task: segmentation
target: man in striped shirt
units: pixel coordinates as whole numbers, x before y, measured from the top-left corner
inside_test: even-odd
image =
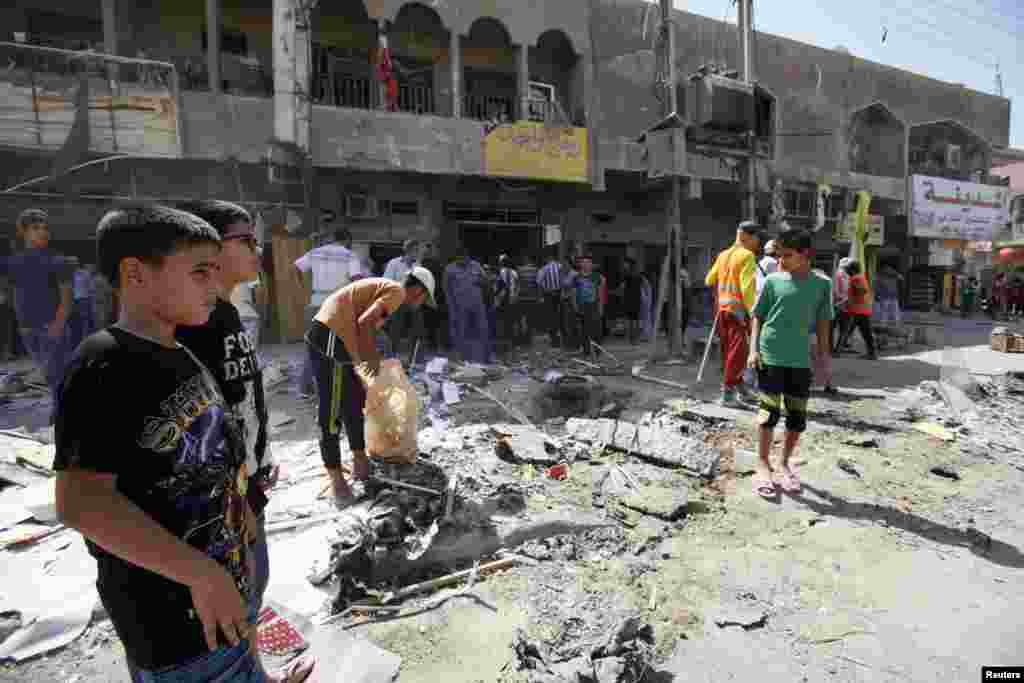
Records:
[[[543,297],[549,335],[552,346],[557,347],[561,345],[562,296],[564,269],[558,258],[557,251],[552,251],[549,261],[540,271],[537,277],[537,282]]]

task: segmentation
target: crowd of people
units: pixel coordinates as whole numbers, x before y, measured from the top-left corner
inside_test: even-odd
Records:
[[[17,226],[24,248],[0,264],[14,285],[13,308],[21,340],[47,378],[55,397],[56,505],[61,523],[80,531],[97,563],[99,596],[123,643],[133,683],[179,680],[300,683],[308,678],[316,661],[301,657],[277,675],[269,675],[251,643],[270,573],[263,514],[279,475],[268,441],[268,416],[258,344],[260,250],[251,214],[236,204],[212,200],[189,202],[173,207],[145,204],[110,210],[96,227],[97,267],[84,267],[50,249],[48,217],[38,209],[22,212]],[[387,354],[415,356],[421,344],[441,346],[443,332],[464,361],[485,363],[513,343],[528,343],[536,329],[546,331],[552,345],[591,354],[608,332],[613,298],[632,342],[654,334],[655,293],[649,277],[629,258],[614,288],[587,253],[569,262],[552,253],[540,267],[527,257],[520,266],[503,254],[492,269],[462,252],[445,267],[416,240],[409,240],[378,278],[352,249],[351,234],[339,230],[331,243],[312,250],[294,262],[296,278],[312,274],[303,376],[317,396],[321,457],[339,508],[352,503],[353,491],[341,463],[340,430],[345,429],[353,455],[350,480],[366,480],[370,471],[364,438],[365,383]],[[860,263],[845,258],[832,276],[814,268],[811,234],[793,229],[768,242],[760,225],[747,221],[738,226],[735,245],[719,254],[704,283],[716,293],[715,314],[724,360],[722,402],[733,407],[747,401],[758,404],[759,456],[753,491],[763,497],[800,490],[800,480],[789,464],[806,426],[812,384],[832,393],[831,357],[847,347],[854,330],[864,336],[867,360],[876,358],[871,319],[877,305],[887,318],[898,318],[898,273],[882,272],[872,289]],[[778,470],[770,462],[774,430],[784,414],[786,432]],[[679,281],[691,300],[692,282],[684,268]]]

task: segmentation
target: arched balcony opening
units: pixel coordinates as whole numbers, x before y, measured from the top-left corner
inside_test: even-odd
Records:
[[[877,176],[897,178],[904,178],[906,163],[905,125],[886,107],[880,103],[876,103],[855,112],[851,118],[850,131],[848,143],[849,150],[850,171]]]
[[[397,86],[389,100],[386,83],[384,88],[383,99],[386,108],[418,114],[437,114],[440,108],[437,95],[440,90],[438,86],[443,75],[438,67],[445,61],[448,45],[448,34],[438,14],[432,9],[420,3],[408,3],[401,8],[393,24],[387,27],[387,38],[391,53],[392,75]]]
[[[585,114],[583,76],[579,58],[567,36],[561,30],[549,30],[540,36],[535,47],[529,47],[528,67],[529,71],[528,90],[524,105],[523,118],[531,120],[560,125],[585,125]]]
[[[468,35],[461,40],[464,88],[463,116],[485,121],[508,122],[516,119],[518,95],[516,61],[516,54],[507,29],[500,21],[492,18],[482,18],[473,22]]]
[[[338,2],[320,2],[313,19],[312,76],[312,96],[315,103],[335,106],[367,109],[377,106],[378,99],[374,69],[378,41],[377,24],[368,16],[363,0],[342,0]]]
[[[909,159],[909,173],[964,181],[985,182],[990,168],[991,149],[987,141],[970,129],[956,121],[946,120],[912,126],[910,130]]]

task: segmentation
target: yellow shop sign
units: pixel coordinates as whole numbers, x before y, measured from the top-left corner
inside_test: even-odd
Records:
[[[580,183],[589,182],[587,129],[550,127],[536,122],[519,122],[499,126],[484,135],[484,167],[486,176],[514,177]]]

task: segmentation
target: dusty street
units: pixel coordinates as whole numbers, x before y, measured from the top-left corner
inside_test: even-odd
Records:
[[[315,521],[333,510],[318,494],[326,484],[316,451],[315,404],[298,398],[289,379],[272,384],[272,442],[285,474],[268,510],[272,578],[268,598],[305,635],[320,663],[310,681],[404,681],[555,681],[592,655],[596,681],[627,681],[639,670],[647,681],[976,681],[984,665],[1024,665],[1024,356],[989,351],[987,325],[948,320],[934,325],[933,343],[950,347],[891,351],[874,363],[845,355],[834,362],[838,397],[813,396],[810,428],[797,455],[804,493],[767,502],[750,492],[754,411],[725,411],[712,405],[718,391],[713,372],[698,386],[696,362],[646,365],[643,374],[685,386],[683,390],[631,377],[631,369],[647,352],[611,340],[599,367],[587,367],[541,341],[480,377],[450,366],[441,380],[459,385],[461,397],[447,411],[423,410],[419,443],[421,465],[459,476],[454,524],[443,528],[420,558],[395,564],[386,582],[394,589],[501,558],[500,545],[516,559],[497,571],[395,602],[401,612],[344,615],[320,626],[340,585],[336,576],[315,589],[307,578],[325,565],[339,520]],[[76,533],[63,531],[26,546],[3,551],[6,578],[0,591],[0,612],[21,611],[23,623],[75,601],[95,600],[90,562]],[[83,634],[63,649],[0,670],[0,679],[21,682],[128,681],[120,646],[102,612],[95,612]],[[650,628],[653,643],[617,657],[593,653],[629,617]],[[537,457],[525,436],[504,455],[491,426],[532,422],[554,445]],[[953,413],[943,400],[939,380],[958,369],[972,372],[971,411]],[[588,418],[603,418],[616,429],[645,427],[658,444],[583,438]],[[550,371],[590,376],[585,395],[552,395]],[[293,371],[298,346],[267,348],[272,367]],[[569,463],[567,479],[546,476],[546,457]],[[714,468],[692,471],[705,449],[716,454]],[[21,426],[11,412],[6,428]],[[428,377],[422,362],[415,377]]]

